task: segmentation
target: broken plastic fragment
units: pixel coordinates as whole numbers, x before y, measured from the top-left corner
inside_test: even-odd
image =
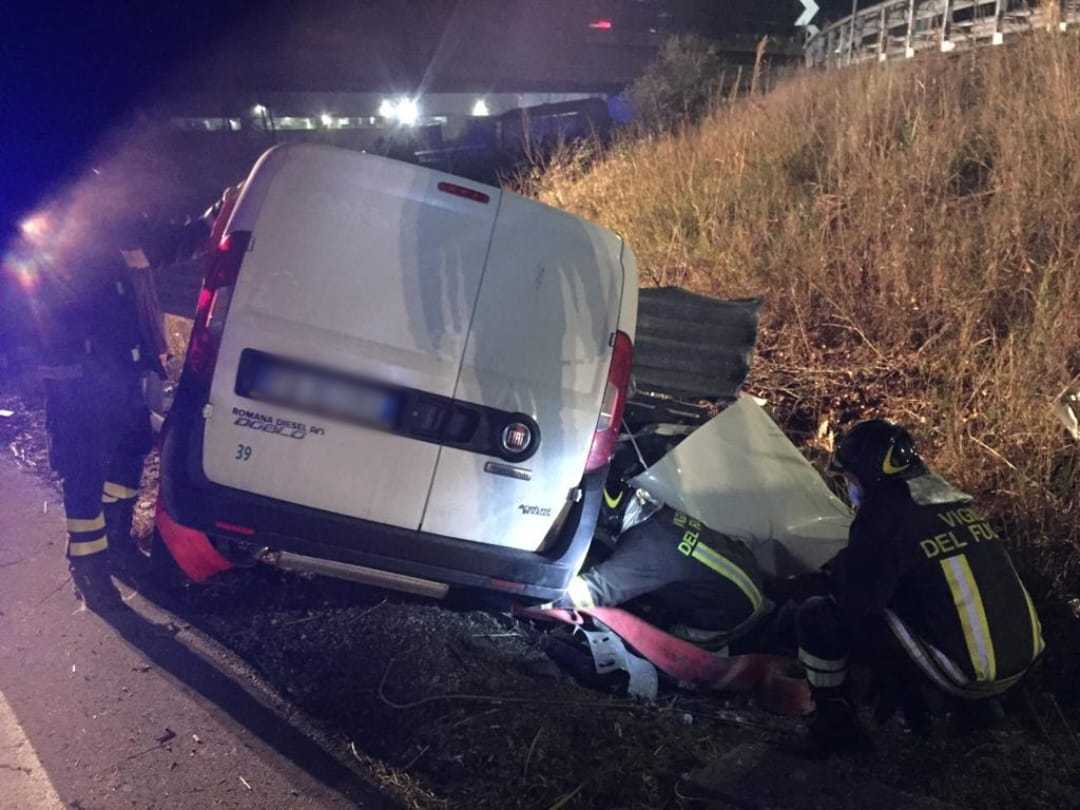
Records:
[[[745,396],[699,428],[657,462],[630,482],[673,508],[696,517],[712,529],[740,538],[749,546],[762,570],[770,576],[784,576],[818,569],[845,546],[853,513],[829,489],[819,474],[754,399]]]

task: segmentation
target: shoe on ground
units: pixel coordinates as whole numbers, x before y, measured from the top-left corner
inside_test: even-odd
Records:
[[[112,581],[108,568],[96,560],[93,564],[70,565],[70,570],[77,597],[85,604],[87,608],[95,612],[117,608],[123,605],[122,597]]]

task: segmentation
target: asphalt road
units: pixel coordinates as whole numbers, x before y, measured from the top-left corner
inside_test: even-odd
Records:
[[[125,607],[102,616],[86,611],[74,597],[63,559],[64,515],[56,491],[2,459],[0,466],[0,810],[32,810],[62,806],[85,810],[104,808],[377,808],[389,804],[288,720],[288,707],[259,691],[241,667],[231,665],[229,653],[125,585]]]

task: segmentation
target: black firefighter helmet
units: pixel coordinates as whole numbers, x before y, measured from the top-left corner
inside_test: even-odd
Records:
[[[922,468],[922,462],[916,450],[913,438],[905,428],[883,419],[875,419],[859,423],[840,439],[830,466],[830,470],[853,475],[864,488],[869,488],[888,480],[907,478]]]

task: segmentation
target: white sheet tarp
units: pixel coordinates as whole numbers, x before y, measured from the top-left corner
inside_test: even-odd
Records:
[[[747,542],[765,573],[782,576],[818,568],[846,545],[852,514],[848,507],[830,491],[821,477],[764,410],[750,396],[745,396],[694,432],[632,482],[661,501],[702,521],[709,527]]]

